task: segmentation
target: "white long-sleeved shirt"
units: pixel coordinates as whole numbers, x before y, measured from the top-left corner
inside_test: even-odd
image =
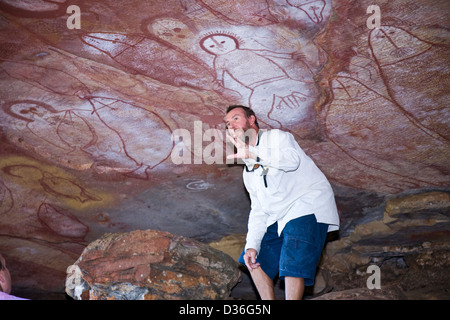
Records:
[[[252,159],[244,159],[245,165],[243,173],[243,180],[251,200],[251,209],[248,222],[248,230],[245,249],[253,248],[259,253],[261,241],[268,227],[278,221],[278,234],[280,235],[286,224],[291,220],[309,214],[314,214],[318,222],[329,224],[328,231],[339,230],[339,218],[332,188],[325,176],[315,164],[311,158],[306,155],[290,133],[276,129],[268,131],[259,131],[257,143],[255,147],[250,146],[250,151],[256,154],[261,160],[257,163]]]

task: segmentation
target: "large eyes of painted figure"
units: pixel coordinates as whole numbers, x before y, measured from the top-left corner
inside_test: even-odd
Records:
[[[225,54],[235,49],[236,49],[236,45],[234,41],[231,38],[223,36],[212,36],[206,40],[205,41],[205,47],[211,52],[215,54]]]

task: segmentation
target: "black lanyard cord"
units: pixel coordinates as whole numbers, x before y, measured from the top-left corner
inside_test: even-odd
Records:
[[[254,172],[257,168],[261,167],[262,171],[262,174],[261,174],[263,178],[264,184],[267,189],[268,186],[267,179],[266,177],[269,169],[265,169],[262,165],[256,165],[250,170],[245,164],[245,168],[246,172]]]

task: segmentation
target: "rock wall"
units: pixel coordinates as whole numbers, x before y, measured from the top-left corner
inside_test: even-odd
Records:
[[[448,287],[450,283],[450,275],[446,271],[450,264],[449,246],[450,224],[450,194],[442,192],[429,192],[425,193],[402,196],[388,200],[385,206],[382,218],[356,226],[350,235],[335,241],[328,243],[319,268],[327,273],[326,285],[322,287],[335,292],[319,297],[323,299],[449,299]],[[379,286],[375,288],[370,278],[374,272],[371,268],[377,267]]]
[[[450,70],[448,52],[450,42],[447,0],[392,1],[272,0],[230,1],[204,0],[158,0],[146,2],[136,0],[52,1],[0,0],[0,249],[11,267],[16,294],[39,298],[39,294],[63,293],[66,268],[76,260],[87,245],[104,234],[145,229],[166,231],[209,243],[233,234],[244,234],[250,205],[241,181],[241,165],[226,163],[225,127],[223,119],[227,105],[239,103],[251,106],[257,113],[262,127],[289,130],[325,173],[335,189],[342,222],[341,238],[349,237],[360,224],[365,229],[365,242],[380,242],[379,226],[390,232],[383,218],[383,207],[392,197],[434,191],[449,192],[449,122],[448,111]],[[421,217],[414,222],[429,227]],[[371,5],[376,5],[380,12],[368,10]],[[449,231],[446,224],[437,234]],[[395,216],[397,229],[402,218]],[[435,233],[423,237],[434,239]]]

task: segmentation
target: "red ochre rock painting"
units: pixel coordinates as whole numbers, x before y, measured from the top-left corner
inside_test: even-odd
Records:
[[[69,28],[68,1],[18,1],[0,0],[0,124],[2,128],[0,158],[0,250],[19,269],[33,263],[35,272],[46,260],[36,257],[61,256],[59,263],[46,265],[45,272],[54,271],[56,277],[63,278],[66,266],[78,257],[87,242],[98,238],[105,232],[126,232],[137,228],[156,229],[206,240],[214,240],[230,233],[245,233],[249,203],[241,186],[240,167],[204,161],[213,147],[225,149],[223,117],[228,104],[243,104],[254,108],[264,128],[280,128],[292,132],[301,145],[323,170],[337,190],[357,190],[362,193],[389,195],[415,190],[449,188],[449,67],[448,1],[397,1],[380,3],[381,28],[370,29],[367,25],[369,1],[293,0],[223,1],[213,0],[157,0],[150,3],[134,0],[75,1],[81,12],[79,28]],[[171,157],[176,146],[182,146],[192,163],[175,165]],[[62,280],[39,285],[42,290],[57,291]],[[171,134],[180,130],[190,133],[192,140],[174,139]],[[18,275],[16,287],[26,290],[27,280]],[[186,186],[193,181],[201,181],[204,188],[193,189]]]
[[[81,222],[74,216],[68,212],[64,212],[64,211],[46,203],[44,203],[39,207],[38,214],[38,218],[41,223],[46,226],[59,235],[66,237],[78,239],[83,239],[86,235],[88,231],[88,227]]]

